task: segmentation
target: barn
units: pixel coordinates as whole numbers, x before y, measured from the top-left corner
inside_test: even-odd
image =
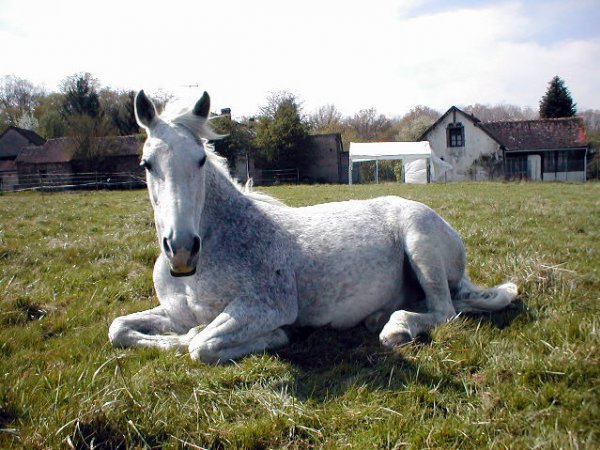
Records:
[[[25,189],[39,186],[60,185],[71,183],[73,173],[71,165],[71,161],[74,151],[74,147],[71,143],[69,138],[57,138],[46,141],[43,146],[30,146],[23,149],[16,159],[16,163],[19,181],[18,188]]]
[[[19,180],[18,188],[23,189],[41,186],[96,185],[100,183],[116,187],[121,184],[134,185],[143,184],[144,172],[139,163],[143,138],[136,136],[118,136],[112,137],[96,138],[92,143],[95,152],[94,155],[83,156],[77,152],[77,140],[70,138],[49,139],[42,147],[26,147],[16,159],[16,163]]]

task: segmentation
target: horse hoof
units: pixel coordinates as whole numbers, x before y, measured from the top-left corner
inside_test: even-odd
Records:
[[[402,331],[386,336],[380,336],[380,341],[383,346],[387,348],[393,348],[405,345],[413,341],[413,338],[408,331]]]

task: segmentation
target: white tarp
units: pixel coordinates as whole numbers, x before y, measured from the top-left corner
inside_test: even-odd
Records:
[[[420,159],[414,160],[407,162],[403,162],[404,182],[411,184],[427,184],[427,159],[422,158]],[[452,165],[449,164],[435,156],[431,156],[430,161],[430,180],[440,180],[446,172],[452,169]]]
[[[427,160],[423,158],[421,159],[414,160],[407,163],[403,163],[404,182],[411,184],[425,184],[428,182],[427,177]]]
[[[429,162],[430,174],[432,180],[439,179],[444,173],[452,168],[451,165],[434,156],[428,141],[421,141],[419,142],[388,142],[366,143],[350,143],[349,154],[349,184],[352,184],[352,169],[353,163],[358,162],[386,160],[402,160],[405,183],[427,183],[427,162]]]

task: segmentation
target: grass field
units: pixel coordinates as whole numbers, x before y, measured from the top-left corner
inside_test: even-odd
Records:
[[[471,279],[486,286],[512,279],[520,286],[521,299],[513,309],[498,314],[463,317],[437,328],[430,337],[391,352],[380,348],[376,338],[361,327],[346,332],[299,330],[290,346],[275,353],[251,356],[230,364],[216,367],[193,363],[188,356],[145,349],[112,349],[106,336],[109,323],[117,316],[155,306],[151,272],[157,249],[150,204],[144,191],[43,194],[9,194],[0,196],[0,448],[190,448],[388,449],[455,448],[539,448],[600,449],[600,183],[577,184],[459,183],[419,186],[393,184],[357,186],[284,186],[264,190],[293,205],[395,194],[425,202],[439,212],[461,233],[467,246]]]

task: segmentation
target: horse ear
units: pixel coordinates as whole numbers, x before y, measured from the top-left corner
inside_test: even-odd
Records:
[[[210,106],[210,98],[207,92],[205,91],[200,99],[198,100],[193,109],[193,114],[206,119],[208,117]]]
[[[140,90],[135,99],[134,105],[135,117],[138,124],[146,129],[150,128],[156,118],[157,114],[155,107],[151,100],[148,98],[143,90]]]

